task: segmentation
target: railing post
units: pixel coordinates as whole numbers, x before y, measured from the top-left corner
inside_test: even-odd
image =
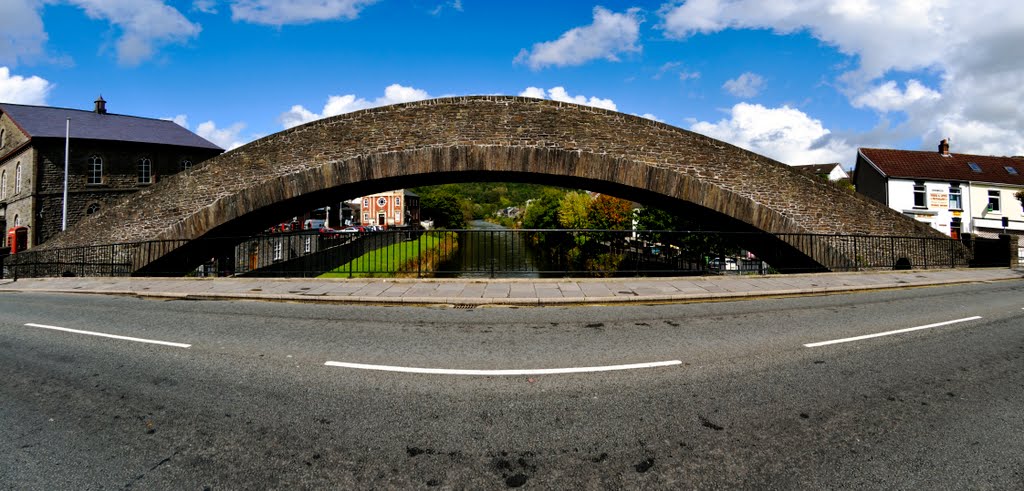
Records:
[[[422,250],[421,246],[422,238],[422,233],[417,238],[416,245],[417,267],[418,265],[417,274],[417,278],[422,278],[422,268],[424,259],[422,255]]]
[[[922,247],[923,265],[925,269],[928,269],[927,245],[927,239],[921,238],[922,243]]]

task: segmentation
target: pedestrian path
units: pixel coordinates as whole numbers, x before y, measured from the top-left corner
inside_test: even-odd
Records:
[[[105,277],[39,278],[0,281],[0,294],[13,292],[87,293],[182,299],[238,299],[370,304],[520,305],[593,304],[610,304],[656,302],[675,302],[816,294],[1024,279],[1024,271],[1004,268],[994,269],[960,269],[754,276],[739,275],[657,278],[567,279],[330,279],[304,278],[279,279],[257,278],[109,278]]]

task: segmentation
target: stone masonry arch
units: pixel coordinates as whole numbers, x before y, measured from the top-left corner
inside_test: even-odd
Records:
[[[648,119],[575,104],[508,96],[472,96],[429,100],[376,108],[323,119],[269,136],[209,160],[200,167],[172,176],[120,203],[91,216],[44,245],[43,249],[163,239],[195,239],[253,232],[338,197],[352,197],[395,188],[460,181],[520,181],[585,188],[643,202],[655,201],[683,213],[698,213],[730,230],[810,234],[859,234],[942,237],[939,233],[886,207],[773,160],[708,137]],[[792,260],[828,270],[848,260],[834,250],[807,247],[788,239]]]

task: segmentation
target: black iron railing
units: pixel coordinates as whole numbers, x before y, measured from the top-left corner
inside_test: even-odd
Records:
[[[9,256],[3,262],[5,275],[27,277],[54,276],[258,276],[303,277],[327,275],[332,277],[393,276],[426,277],[479,276],[483,277],[640,276],[783,273],[893,269],[966,267],[976,262],[974,243],[945,238],[850,235],[739,233],[688,231],[551,230],[463,230],[352,232],[305,232],[211,239],[150,241],[57,249],[37,248]]]

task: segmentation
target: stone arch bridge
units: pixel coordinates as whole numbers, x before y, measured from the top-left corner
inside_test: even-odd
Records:
[[[192,239],[249,235],[326,203],[392,189],[466,181],[529,182],[597,191],[695,216],[715,229],[726,231],[763,231],[778,234],[861,234],[938,237],[943,235],[886,207],[773,160],[708,137],[648,119],[590,107],[545,100],[505,96],[475,96],[428,100],[371,109],[324,119],[274,134],[209,160],[199,168],[170,177],[122,202],[90,217],[43,245],[42,249],[164,239]],[[827,270],[849,265],[851,258],[839,248],[778,236],[743,245],[769,262],[811,270]],[[176,256],[169,250],[164,264]]]

